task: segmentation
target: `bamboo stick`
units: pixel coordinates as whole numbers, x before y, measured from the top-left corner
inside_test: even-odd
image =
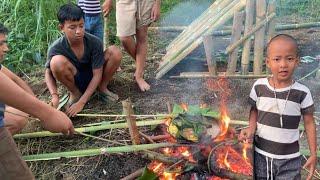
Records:
[[[210,14],[209,18],[204,20],[195,27],[194,27],[192,31],[182,37],[181,40],[176,43],[176,45],[172,45],[163,58],[162,57],[163,61],[168,63],[172,57],[176,56],[179,52],[188,47],[190,43],[199,38],[211,27],[214,23],[220,19],[223,14],[227,12],[237,4],[239,3],[236,1],[231,0],[227,0],[227,1],[222,3],[220,11],[215,11]]]
[[[234,15],[232,32],[231,43],[233,43],[239,40],[241,36],[241,30],[240,30],[242,27],[243,26],[244,14],[243,12],[235,12]],[[238,52],[239,48],[236,48],[230,53],[229,58],[226,74],[228,75],[232,75],[235,74],[237,63],[238,56]]]
[[[131,116],[134,114],[132,107],[132,104],[130,100],[131,99],[127,99],[127,100],[122,101],[123,109],[124,114],[127,115],[126,118],[129,129],[131,139],[133,144],[140,144],[140,140],[139,133],[136,123],[136,121],[135,117]]]
[[[197,38],[199,39],[192,39],[191,43],[184,49],[182,49],[176,53],[175,54],[172,58],[169,59],[170,63],[166,63],[159,68],[157,72],[156,78],[158,79],[160,78],[166,73],[179,62],[191,52],[202,43],[202,38]],[[227,7],[231,8],[227,10],[229,11],[223,13],[220,18],[213,23],[208,30],[202,33],[201,36],[207,35],[208,34],[216,29],[232,17],[234,11],[239,11],[245,4],[245,0],[241,0],[236,3],[237,4],[232,4]]]
[[[268,43],[275,34],[275,25],[276,23],[274,19],[270,21],[268,25],[268,29],[267,31],[268,35],[266,36],[268,37],[267,40]],[[275,0],[271,0],[269,3],[268,8],[268,14],[275,13],[276,13],[276,4]]]
[[[265,74],[263,75],[254,75],[251,73],[247,74],[249,75],[244,75],[237,73],[233,75],[225,75],[227,74],[223,72],[219,72],[217,75],[213,76],[210,73],[206,72],[183,72],[182,74],[181,72],[179,76],[170,76],[170,78],[222,78],[220,77],[227,78],[244,79],[248,79],[253,78],[253,79],[266,77],[269,76]]]
[[[262,21],[256,24],[256,26],[246,34],[239,40],[233,44],[229,46],[226,48],[226,52],[225,53],[229,54],[231,52],[237,47],[241,44],[246,40],[250,38],[251,36],[262,28],[265,27],[266,24],[277,15],[274,13],[273,13],[268,16]]]
[[[253,27],[253,23],[254,11],[255,0],[247,0],[246,5],[246,15],[245,24],[244,35],[248,34]],[[246,39],[248,40],[245,40],[243,47],[241,65],[242,69],[241,71],[243,75],[247,75],[248,73],[249,63],[250,57],[251,43],[251,39]]]
[[[105,130],[109,129],[120,128],[128,128],[128,124],[126,123],[117,123],[115,124],[107,124],[98,126],[86,127],[79,128],[75,128],[75,131],[85,133],[89,132]],[[60,136],[64,134],[60,133],[52,133],[48,131],[39,131],[41,132],[36,132],[20,134],[17,134],[12,137],[15,139],[36,138],[37,137],[47,137]],[[146,126],[163,124],[165,120],[151,120],[153,121],[147,120],[149,121],[139,121],[137,122],[137,126]]]
[[[142,175],[144,170],[144,168],[141,168],[137,170],[129,175],[125,177],[120,179],[121,180],[133,180]]]
[[[77,117],[126,117],[126,115],[112,114],[77,114]],[[170,114],[158,114],[156,115],[132,115],[132,116],[137,118],[135,119],[150,117],[161,117],[170,116]]]
[[[215,15],[214,14],[218,13],[218,11],[222,9],[233,0],[226,0],[228,1],[221,0],[217,0],[207,9],[206,9],[204,13],[203,13],[186,28],[182,33],[178,35],[178,37],[173,40],[167,47],[166,49],[167,51],[171,49],[172,47],[181,42],[185,37],[185,36],[189,35],[196,30],[211,17]]]
[[[310,22],[308,23],[290,24],[279,24],[275,25],[275,30],[278,31],[291,30],[296,29],[311,28],[320,27],[320,22]],[[217,36],[225,36],[233,34],[230,28],[224,28],[221,30],[217,30],[212,32],[210,35]],[[165,31],[170,31],[174,32],[175,30],[177,31],[180,29],[185,29],[186,26],[176,26],[170,27],[170,26],[168,27],[154,27],[154,29]]]
[[[104,33],[103,40],[104,50],[108,48],[107,47],[109,46],[109,39],[108,41],[109,36],[108,21],[108,17],[104,17],[103,20],[104,18]]]
[[[216,75],[217,74],[216,65],[216,61],[214,57],[213,56],[213,50],[214,52],[213,45],[213,37],[211,36],[205,36],[203,37],[203,41],[206,57],[206,58],[208,66],[209,73],[212,75]]]
[[[263,55],[264,45],[265,39],[265,35],[266,27],[264,26],[255,33],[254,50],[254,56],[253,60],[254,62],[254,66],[253,71],[255,75],[261,74],[262,73]],[[262,21],[266,16],[266,0],[257,0],[256,7],[256,23],[258,23]]]
[[[210,11],[206,14],[209,14],[199,22],[194,25],[196,26],[193,27],[184,34],[182,34],[180,39],[175,42],[170,46],[168,46],[169,50],[168,48],[166,55],[162,58],[165,59],[163,60],[170,59],[170,57],[176,53],[176,49],[182,49],[186,47],[192,42],[191,39],[195,39],[201,37],[201,34],[210,27],[210,25],[219,19],[223,13],[227,11],[231,8],[236,4],[237,4],[237,1],[231,0],[225,0],[217,6],[217,9]]]
[[[183,31],[189,27],[190,25],[191,27],[191,23],[189,26],[173,26],[161,27],[157,27],[151,26],[153,27],[148,27],[148,30],[153,31],[165,31],[169,32],[174,31],[172,32],[179,31]]]
[[[91,149],[80,150],[74,151],[60,152],[52,153],[48,153],[32,155],[23,156],[24,161],[32,161],[51,160],[65,158],[84,157],[100,155],[107,154],[119,153],[128,152],[135,152],[144,150],[149,149],[155,149],[164,147],[168,147],[175,146],[175,144],[169,143],[160,143],[156,144],[149,144],[133,145],[114,147],[106,147]]]

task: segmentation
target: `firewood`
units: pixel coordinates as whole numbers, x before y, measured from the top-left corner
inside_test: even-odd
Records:
[[[121,180],[133,180],[142,175],[142,174],[144,170],[144,168],[141,168],[137,170],[129,175],[125,177],[120,179]]]
[[[136,120],[134,116],[132,116],[134,113],[132,108],[132,104],[130,100],[131,99],[127,99],[127,100],[122,101],[123,109],[124,114],[127,115],[126,117],[132,142],[134,144],[140,144],[139,132],[137,127]]]
[[[254,11],[255,0],[247,0],[246,8],[245,10],[246,14],[245,21],[245,25],[244,34],[248,34],[251,29],[252,29],[253,25],[253,18],[255,10]],[[250,56],[251,44],[251,40],[249,39],[247,39],[244,43],[243,47],[241,65],[241,71],[243,75],[247,75],[248,73],[249,64]]]

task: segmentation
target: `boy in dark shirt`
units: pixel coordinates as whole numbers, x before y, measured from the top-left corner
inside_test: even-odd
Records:
[[[80,7],[73,4],[68,4],[61,6],[58,13],[59,27],[64,34],[65,35],[58,39],[50,46],[48,53],[48,57],[46,65],[45,80],[52,97],[51,103],[54,107],[58,107],[59,100],[57,90],[56,80],[60,81],[67,88],[70,93],[69,106],[66,112],[68,116],[74,116],[83,109],[84,106],[97,88],[100,94],[112,100],[118,100],[118,96],[107,89],[107,86],[120,64],[122,56],[120,51],[116,46],[111,46],[103,52],[103,42],[96,37],[85,32],[84,27],[84,14]]]

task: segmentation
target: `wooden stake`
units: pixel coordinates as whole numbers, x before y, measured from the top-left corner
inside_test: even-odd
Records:
[[[131,116],[135,113],[134,112],[132,108],[132,104],[130,100],[131,99],[127,99],[127,100],[122,101],[123,108],[123,112],[126,116],[127,122],[129,129],[130,134],[132,142],[135,145],[140,144],[139,132],[136,124],[136,120],[134,116]]]
[[[216,65],[216,61],[214,57],[213,56],[214,49],[213,48],[213,37],[210,35],[203,37],[203,41],[206,57],[207,62],[208,66],[209,73],[212,75],[216,75],[217,74]]]
[[[231,43],[234,43],[240,39],[241,35],[241,30],[243,26],[244,14],[244,12],[238,12],[235,12],[233,22],[232,35],[231,39]],[[239,48],[235,48],[231,54],[230,53],[229,58],[227,70],[227,75],[231,75],[235,74],[237,63],[238,56],[238,52]]]
[[[248,33],[253,27],[253,19],[255,11],[255,0],[247,0],[246,5],[246,14],[245,25],[244,34],[248,34]],[[243,75],[247,75],[248,73],[250,59],[251,41],[252,40],[248,39],[244,42],[242,54],[241,66],[242,70],[241,71]]]
[[[269,22],[267,33],[268,33],[268,35],[267,41],[268,43],[275,34],[275,23],[276,23],[274,19]],[[269,3],[268,8],[268,14],[275,13],[276,13],[276,4],[275,0],[271,0]]]
[[[265,37],[266,28],[264,25],[262,28],[255,33],[254,50],[254,67],[253,71],[255,75],[258,75],[262,74],[262,66],[264,58],[263,57]],[[266,14],[266,0],[257,0],[256,7],[256,23],[263,21],[264,18],[265,20]]]

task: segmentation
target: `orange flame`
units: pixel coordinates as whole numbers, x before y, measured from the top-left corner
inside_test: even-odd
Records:
[[[229,170],[230,168],[231,167],[229,162],[227,160],[228,155],[229,151],[230,150],[228,150],[225,155],[224,162],[224,164]]]
[[[178,173],[173,173],[165,172],[161,175],[164,177],[159,179],[162,180],[162,179],[165,180],[175,180],[177,176],[181,175]]]
[[[188,111],[188,105],[185,103],[181,103],[181,105],[180,105],[184,111]]]
[[[247,140],[246,141],[245,140],[243,144],[242,155],[243,157],[247,163],[249,163],[248,160],[249,160],[247,154],[247,150],[249,146],[249,144]]]
[[[227,115],[226,110],[222,110],[221,113],[221,119],[220,128],[221,132],[220,135],[214,140],[217,142],[224,140],[226,135],[228,131],[230,120],[229,116]]]

